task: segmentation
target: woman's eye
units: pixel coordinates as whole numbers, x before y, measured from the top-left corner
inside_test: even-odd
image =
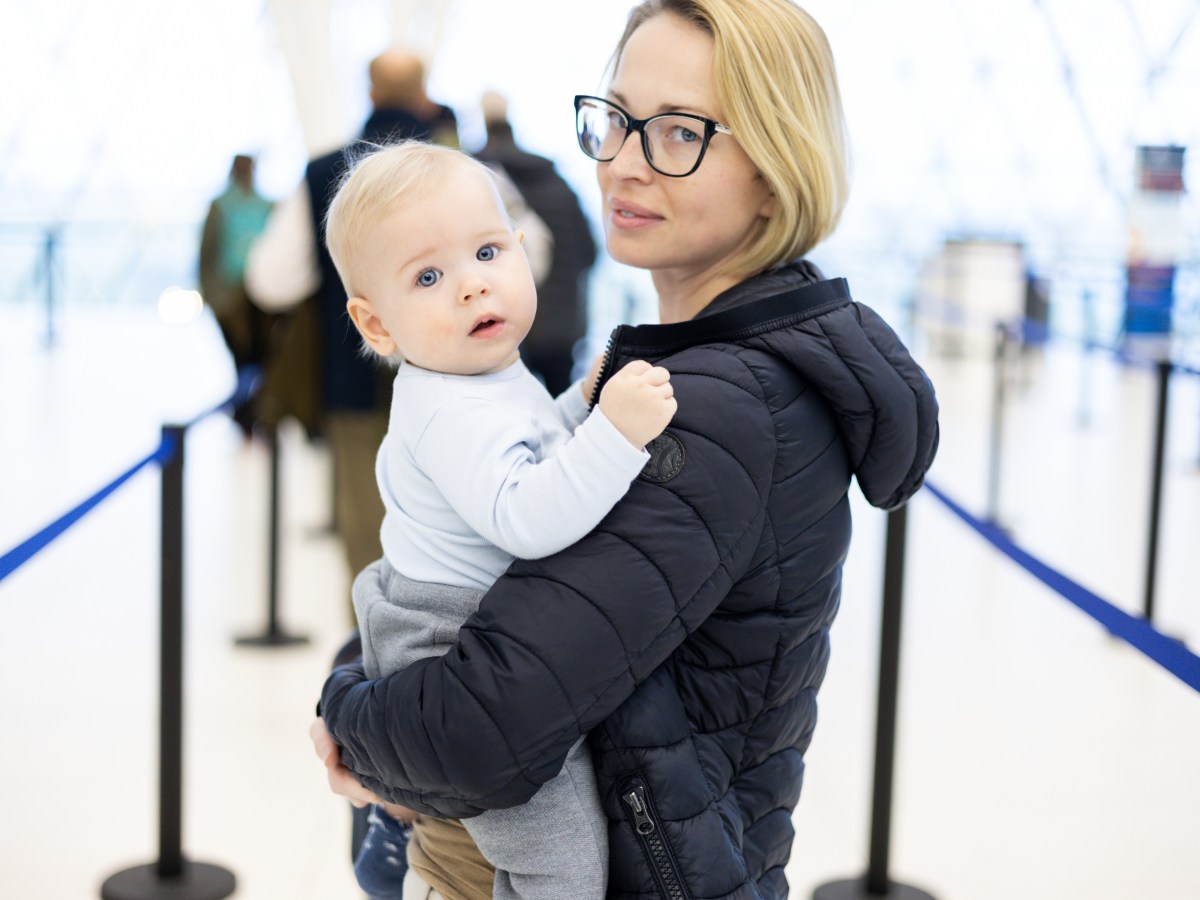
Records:
[[[423,271],[417,276],[417,284],[424,287],[429,287],[435,285],[442,275],[438,270],[430,268]]]
[[[670,130],[669,135],[670,139],[686,143],[690,143],[700,139],[700,135],[696,132],[681,125],[677,125]]]
[[[481,261],[491,261],[497,256],[497,248],[493,245],[486,245],[477,250],[477,258]]]

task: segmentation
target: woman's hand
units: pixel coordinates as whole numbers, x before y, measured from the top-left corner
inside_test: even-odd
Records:
[[[405,823],[410,823],[416,818],[416,812],[400,805],[385,802],[371,791],[359,784],[348,769],[340,763],[340,749],[333,739],[322,718],[315,718],[310,728],[309,733],[316,753],[326,767],[329,786],[334,793],[347,798],[353,806],[360,808],[372,803],[381,805],[388,814]]]

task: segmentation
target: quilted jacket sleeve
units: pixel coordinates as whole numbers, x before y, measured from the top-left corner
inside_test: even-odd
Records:
[[[560,553],[538,561],[519,561],[496,583],[461,630],[458,643],[446,656],[422,661],[379,681],[366,681],[360,667],[342,667],[329,676],[322,697],[322,715],[343,751],[343,761],[362,783],[388,799],[428,813],[459,817],[524,803],[559,769],[572,743],[603,720],[714,610],[750,562],[762,529],[775,452],[773,425],[756,380],[733,354],[696,347],[667,360],[680,408],[662,443],[682,465],[670,480],[653,482],[641,477],[592,534]]]

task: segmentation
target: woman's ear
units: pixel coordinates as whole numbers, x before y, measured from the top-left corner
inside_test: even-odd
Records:
[[[396,343],[373,308],[369,300],[359,297],[352,297],[347,300],[347,313],[363,339],[372,350],[384,357],[391,357],[398,349]]]
[[[777,203],[777,199],[774,192],[769,192],[760,207],[759,213],[760,217],[767,218],[773,217],[776,211]]]
[[[514,233],[518,241],[518,243],[523,245],[525,236],[524,232],[520,229],[515,229]]]

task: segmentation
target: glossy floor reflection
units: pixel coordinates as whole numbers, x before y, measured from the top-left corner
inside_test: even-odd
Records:
[[[1000,555],[925,493],[911,504],[890,874],[946,900],[1193,900],[1200,895],[1200,872],[1192,861],[1200,822],[1200,696],[1103,630]],[[281,624],[310,642],[280,650],[237,646],[234,639],[266,628],[267,459],[262,442],[248,442],[219,414],[192,428],[187,445],[184,851],[190,858],[230,868],[244,900],[357,898],[348,857],[349,813],[327,790],[305,734],[328,662],[350,629],[347,571],[328,531],[330,478],[325,450],[291,427],[282,432]],[[158,474],[146,469],[0,586],[0,680],[6,695],[0,762],[0,898],[95,898],[107,874],[157,859]],[[52,350],[43,347],[33,313],[0,313],[0,553],[12,547],[154,449],[162,421],[187,419],[228,395],[233,376],[210,320],[179,326],[108,310],[67,316]],[[1012,385],[998,513],[1020,544],[1109,601],[1133,612],[1141,607],[1154,397],[1150,375],[1062,346],[1026,359]],[[793,898],[809,898],[816,884],[863,874],[867,861],[884,515],[865,507],[856,494],[856,531],[815,742],[811,751],[789,875]],[[1200,646],[1200,601],[1194,573],[1200,538],[1200,379],[1179,376],[1173,382],[1156,618],[1163,631]],[[924,358],[943,401],[943,444],[931,480],[972,511],[984,512],[992,369],[985,353]]]

